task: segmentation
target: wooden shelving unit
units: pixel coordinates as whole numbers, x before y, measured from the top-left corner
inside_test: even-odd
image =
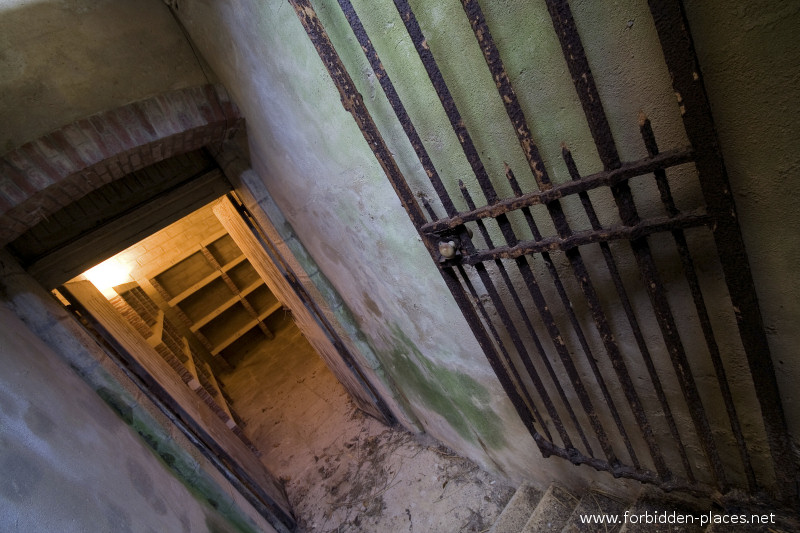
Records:
[[[251,442],[241,430],[244,423],[232,407],[222,385],[216,378],[209,364],[193,351],[186,336],[181,335],[179,329],[165,316],[165,312],[134,282],[114,288],[119,295],[109,302],[134,328],[177,374],[184,383],[223,421],[227,428],[233,431],[243,442],[257,453]]]
[[[217,355],[254,328],[258,328],[269,340],[274,337],[266,323],[269,316],[282,307],[229,235],[222,231],[201,242],[195,250],[172,266],[149,279],[153,286],[209,351],[213,355]]]

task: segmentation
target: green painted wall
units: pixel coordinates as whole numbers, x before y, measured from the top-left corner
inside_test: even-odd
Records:
[[[534,445],[505,398],[459,312],[352,118],[341,108],[340,97],[287,1],[227,4],[185,1],[178,11],[193,40],[246,115],[253,165],[299,240],[350,311],[386,374],[428,432],[455,448],[518,479],[540,469],[542,479],[560,474],[561,466],[539,460]],[[644,157],[636,118],[641,110],[651,118],[662,149],[686,145],[678,108],[645,2],[579,1],[570,2],[623,160]],[[545,8],[540,2],[504,1],[481,3],[553,181],[570,179],[560,158],[561,142],[569,144],[584,175],[601,168]],[[503,197],[510,194],[503,176],[503,162],[509,162],[526,190],[534,188],[514,135],[458,0],[430,2],[410,2],[487,169]],[[697,46],[709,65],[712,106],[736,114],[736,90],[725,83],[745,75],[751,95],[776,82],[780,86],[764,109],[792,107],[784,93],[794,94],[798,51],[782,37],[782,54],[752,47],[775,33],[788,32],[797,11],[776,2],[766,4],[754,25],[745,4],[689,3],[690,16],[700,29]],[[353,2],[379,54],[452,197],[458,198],[457,179],[464,179],[478,204],[484,203],[464,157],[391,1]],[[426,196],[443,213],[357,42],[334,0],[317,0],[312,3],[413,191]],[[800,319],[798,304],[774,290],[792,282],[787,263],[796,256],[796,244],[778,254],[784,262],[764,271],[761,257],[776,248],[760,244],[769,229],[754,202],[739,197],[747,179],[737,168],[759,168],[758,157],[731,146],[726,151],[749,245],[754,246],[759,289],[777,302],[764,307],[768,323],[782,313]],[[759,421],[738,346],[725,340],[735,389],[744,391],[744,425],[758,429]],[[718,267],[710,258],[707,238],[691,241],[703,276],[713,284],[706,299],[725,302]],[[666,263],[663,274],[673,305],[682,310],[688,294],[677,278],[679,265],[656,238],[653,250]],[[689,170],[677,169],[670,178],[679,207],[687,209],[700,205],[698,184]],[[633,185],[642,216],[662,214],[654,184],[641,179]],[[598,251],[589,249],[583,254],[601,295],[614,295]],[[603,223],[619,221],[610,195],[599,190],[591,195]],[[748,62],[766,60],[787,71],[770,80],[747,74]],[[622,275],[634,284],[639,276],[631,255],[615,246]],[[655,321],[642,320],[655,356],[666,362]],[[781,132],[769,130],[769,118],[748,114],[767,134],[757,145],[766,149]],[[702,343],[701,333],[679,312],[687,347]],[[776,357],[790,368],[791,351],[778,334],[772,338]],[[732,128],[731,137],[749,136],[745,120],[727,121],[723,111],[721,128]],[[566,200],[565,209],[572,225],[587,225],[578,203]],[[615,329],[621,329],[625,316],[612,298],[606,310]],[[721,316],[714,319],[723,339],[735,338],[730,317]],[[710,365],[698,364],[695,369],[702,391],[712,382]],[[482,437],[497,432],[484,421],[489,412],[500,418],[501,436],[487,440]],[[786,179],[796,157],[781,144]],[[544,234],[554,232],[545,212],[534,213]],[[584,328],[593,327],[585,305],[575,304]],[[636,309],[649,305],[644,291],[631,292]],[[723,412],[720,401],[711,394],[706,401],[712,414]],[[751,26],[752,38],[731,39],[734,30]],[[672,397],[680,391],[676,379],[665,379],[664,387]],[[630,363],[635,382],[647,375],[642,364]],[[636,348],[634,339],[619,335],[624,354]],[[647,409],[657,400],[645,386],[640,393]],[[796,227],[791,209],[784,207],[779,216]],[[579,289],[567,273],[563,281],[572,294]],[[678,412],[678,424],[691,424],[687,412]],[[690,453],[699,453],[699,443],[688,437]],[[763,178],[772,183],[782,180],[766,170]],[[543,265],[535,263],[535,274],[547,278]],[[612,382],[612,397],[621,402],[621,393]],[[791,411],[792,428],[798,428],[797,414]],[[725,461],[734,451],[723,443]],[[545,288],[545,296],[554,300],[554,290]],[[598,391],[591,390],[594,402],[601,403]],[[581,375],[589,375],[585,364],[579,363]],[[668,361],[658,367],[669,374]],[[568,329],[562,314],[558,324]]]
[[[398,397],[395,407],[405,406],[433,437],[517,480],[533,477],[540,482],[556,478],[580,484],[595,479],[590,471],[542,459],[504,394],[385,177],[349,114],[288,2],[282,0],[214,2],[209,0],[178,0],[176,13],[215,75],[228,88],[246,117],[253,167],[309,257],[329,284],[319,289],[354,322],[348,325],[354,346],[366,347],[358,356]],[[800,376],[797,323],[800,319],[800,289],[794,273],[800,263],[800,217],[796,208],[799,155],[793,144],[800,111],[800,46],[792,36],[800,21],[800,7],[793,2],[687,1],[687,7],[756,280],[792,435],[800,438],[800,417],[794,384]],[[206,76],[162,3],[155,0],[129,17],[118,16],[134,3],[25,4],[6,1],[0,9],[3,97],[0,112],[9,132],[2,146],[13,147],[76,118],[174,87],[203,83]],[[679,114],[645,1],[575,0],[571,3],[621,156],[628,161],[645,155],[636,128],[640,110],[651,118],[662,149],[686,144]],[[559,154],[562,141],[571,148],[584,175],[601,168],[542,1],[500,0],[480,2],[553,181],[569,179]],[[490,175],[503,196],[510,194],[503,178],[503,163],[508,161],[527,191],[534,187],[484,62],[457,0],[412,0],[412,5]],[[483,201],[467,164],[390,0],[353,0],[355,6],[451,195],[458,198],[457,179],[464,179],[479,205]],[[312,1],[411,188],[438,202],[334,0]],[[747,432],[760,429],[759,416],[729,315],[713,316],[722,339],[735,389],[746,396],[740,408]],[[724,303],[725,295],[708,239],[696,238],[692,243],[702,278],[710,282],[708,301]],[[655,254],[666,261],[663,274],[675,309],[684,309],[686,289],[676,281],[679,268],[663,240],[654,239]],[[679,206],[687,210],[699,204],[699,189],[691,172],[679,169],[670,177]],[[661,214],[653,184],[639,179],[633,186],[643,215]],[[598,251],[589,249],[583,255],[602,295],[613,294]],[[618,221],[610,195],[598,190],[591,195],[603,223]],[[614,246],[626,282],[637,282],[636,264],[626,251]],[[654,321],[643,320],[647,338],[659,360],[665,359]],[[577,202],[564,202],[571,224],[587,224]],[[614,328],[622,328],[622,311],[612,299],[606,310]],[[702,391],[713,383],[709,364],[695,368]],[[125,21],[118,32],[89,32],[114,17]],[[58,22],[58,31],[36,40],[39,21]],[[701,344],[701,332],[687,328],[684,340],[688,347]],[[585,328],[593,327],[584,304],[576,303],[576,312]],[[554,232],[545,212],[535,214],[544,234]],[[641,290],[630,295],[637,310],[649,304]],[[751,450],[762,470],[764,442],[756,442]],[[634,339],[619,335],[623,354],[635,348]],[[676,395],[680,387],[675,379],[664,381],[668,395]],[[640,392],[647,408],[656,400],[645,386]],[[712,413],[723,411],[718,399],[708,398]],[[568,292],[578,291],[573,278],[563,276]],[[542,263],[535,263],[536,276],[548,279]],[[727,444],[722,451],[727,462],[735,454]],[[635,381],[646,373],[631,363]],[[132,50],[142,50],[135,60],[123,61]],[[54,85],[39,99],[35,88]],[[688,438],[691,452],[697,454],[698,442]],[[546,298],[555,299],[554,290],[544,287]],[[659,369],[669,374],[669,363],[658,363]],[[685,413],[677,415],[681,424],[690,423]],[[110,62],[104,50],[117,50]]]

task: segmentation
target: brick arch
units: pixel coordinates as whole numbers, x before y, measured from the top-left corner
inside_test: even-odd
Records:
[[[234,134],[243,122],[240,113],[224,88],[218,85],[205,85],[169,92],[79,120],[13,150],[0,159],[0,246],[5,245],[46,217],[101,186],[132,172],[167,158],[206,146],[215,154],[221,150],[223,142]]]

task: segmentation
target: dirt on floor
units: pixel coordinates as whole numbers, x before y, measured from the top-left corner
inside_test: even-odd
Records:
[[[320,532],[483,532],[488,530],[513,494],[513,489],[445,447],[432,442],[425,444],[405,430],[386,427],[351,408],[351,419],[360,427],[348,439],[337,441],[314,457],[314,465],[294,479],[286,480],[287,492],[297,514],[301,531]]]
[[[434,533],[483,532],[488,530],[513,494],[512,487],[428,437],[414,435],[399,427],[389,427],[357,410],[347,393],[293,325],[277,328],[275,340],[256,344],[236,357],[234,370],[221,376],[238,412],[247,423],[244,430],[262,453],[261,460],[274,475],[282,479],[298,523],[298,532]]]

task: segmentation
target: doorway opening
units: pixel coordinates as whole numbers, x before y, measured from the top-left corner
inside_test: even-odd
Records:
[[[293,321],[292,313],[273,293],[214,213],[214,207],[229,200],[223,197],[206,205],[99,264],[66,283],[62,290],[80,301],[82,292],[73,285],[87,279],[106,297],[116,310],[171,367],[176,378],[193,391],[239,439],[259,456],[272,473],[293,460],[297,447],[308,446],[325,430],[325,424],[347,410],[348,395]]]
[[[259,228],[241,204],[213,157],[202,149],[143,168],[96,189],[53,214],[9,244],[8,249],[44,288],[51,289],[155,404],[167,409],[178,426],[241,490],[272,523],[293,527],[292,511],[276,471],[278,465],[292,463],[297,446],[317,440],[318,430],[333,423],[354,405],[373,415],[365,401],[374,400],[377,413],[386,408],[365,380],[329,324],[291,272],[282,271]]]

